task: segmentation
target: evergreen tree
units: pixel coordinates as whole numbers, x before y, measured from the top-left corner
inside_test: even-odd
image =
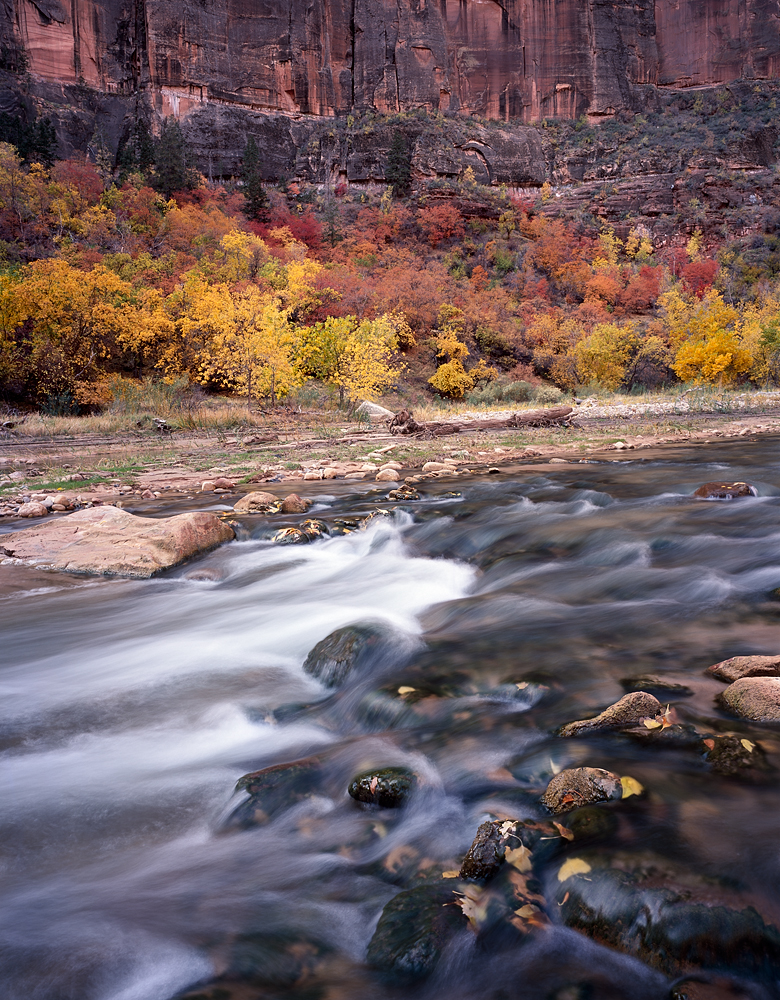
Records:
[[[135,123],[132,131],[127,139],[120,146],[117,158],[120,180],[125,180],[129,174],[140,173],[145,176],[149,174],[154,165],[155,157],[154,141],[147,123],[139,117]]]
[[[269,200],[263,184],[260,163],[259,151],[254,137],[249,136],[243,153],[242,168],[243,192],[245,201],[244,206],[244,211],[248,218],[258,221],[265,221],[268,217]]]
[[[393,193],[397,196],[401,196],[409,190],[411,183],[411,154],[408,148],[405,136],[402,132],[396,131],[390,146],[385,174],[386,179],[393,188]]]
[[[22,160],[27,163],[38,162],[48,167],[52,165],[56,157],[57,138],[55,128],[48,117],[26,124],[19,115],[14,116],[4,112],[0,114],[0,142],[6,142],[15,146]]]
[[[192,174],[187,165],[187,149],[179,123],[174,119],[166,119],[163,123],[161,134],[154,146],[154,169],[153,186],[167,198],[171,197],[174,192],[193,186]]]

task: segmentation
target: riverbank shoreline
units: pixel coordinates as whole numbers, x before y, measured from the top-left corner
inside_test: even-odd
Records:
[[[234,434],[120,434],[98,437],[26,438],[23,434],[9,435],[0,446],[0,515],[14,517],[19,504],[42,493],[58,496],[65,503],[93,502],[121,504],[143,497],[147,509],[185,494],[193,500],[206,482],[223,479],[232,485],[220,488],[232,496],[258,489],[257,484],[280,484],[283,491],[297,483],[301,490],[323,492],[319,480],[372,483],[383,465],[394,464],[400,481],[421,475],[442,478],[497,469],[520,462],[530,466],[650,457],[646,452],[673,445],[697,446],[718,440],[741,439],[747,444],[761,436],[780,433],[780,406],[737,412],[706,412],[674,413],[619,405],[579,406],[574,413],[574,427],[528,428],[472,431],[429,440],[391,436],[382,423],[366,424],[344,423],[330,429],[327,437],[321,436],[323,423],[305,414],[272,442]],[[422,472],[431,461],[445,468]],[[391,490],[392,481],[381,484]]]

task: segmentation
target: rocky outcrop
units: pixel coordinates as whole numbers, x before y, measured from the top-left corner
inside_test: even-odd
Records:
[[[211,512],[195,512],[157,519],[137,517],[111,505],[87,509],[3,536],[0,542],[0,562],[80,573],[147,578],[234,538],[234,531]]]
[[[748,0],[739,8],[709,0],[616,2],[499,2],[427,4],[381,0],[314,0],[309,4],[271,2],[259,8],[242,0],[217,0],[209,5],[191,0],[86,0],[69,4],[56,0],[15,0],[0,6],[1,71],[16,75],[26,68],[32,96],[58,120],[64,145],[89,139],[97,119],[108,134],[135,115],[139,96],[159,115],[181,117],[200,152],[199,163],[204,172],[231,173],[248,133],[262,138],[268,169],[288,174],[292,150],[307,155],[293,133],[313,130],[305,115],[320,118],[367,112],[402,115],[422,108],[430,113],[522,122],[652,108],[657,88],[683,88],[774,77],[780,67],[780,31],[771,0]],[[487,151],[479,131],[455,152],[433,142],[415,151],[419,171],[446,174],[463,158],[490,168],[518,157],[517,145],[526,141],[521,128],[492,135]],[[375,137],[370,128],[352,136],[353,148],[345,150],[333,135],[322,134],[309,154],[319,161],[348,162],[352,174],[374,174]]]

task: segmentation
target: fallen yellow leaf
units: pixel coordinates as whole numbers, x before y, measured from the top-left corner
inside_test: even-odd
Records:
[[[626,798],[632,795],[640,795],[644,790],[642,784],[632,777],[628,776],[622,776],[621,779],[622,793],[622,797]]]
[[[535,913],[539,913],[539,908],[531,904],[526,904],[513,912],[518,916],[524,918],[529,918]]]
[[[567,840],[572,841],[574,840],[574,836],[573,832],[562,824],[556,821],[553,821],[553,825],[558,831],[561,837]]]
[[[516,686],[519,690],[523,690],[524,689],[528,686],[528,682],[518,682],[517,681]]]
[[[505,855],[505,860],[519,871],[524,872],[531,870],[531,853],[522,843],[517,849],[507,849]]]
[[[651,730],[661,728],[663,728],[663,724],[655,719],[651,718],[647,718],[643,720],[643,724],[647,729]]]
[[[398,688],[398,694],[403,695],[415,692],[417,690],[413,687],[407,686],[402,686]]]
[[[442,878],[455,878],[459,877],[459,870],[449,870],[451,871],[446,871],[442,873]]]
[[[580,858],[570,858],[562,865],[558,873],[558,881],[563,882],[574,875],[585,874],[591,871],[591,867],[587,862]]]
[[[746,739],[741,739],[740,741],[742,746],[749,752],[752,752],[756,745],[750,741]]]

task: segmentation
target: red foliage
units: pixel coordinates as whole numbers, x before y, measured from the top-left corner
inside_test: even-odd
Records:
[[[684,266],[681,273],[682,282],[686,290],[700,298],[712,285],[719,269],[719,265],[716,260],[707,259],[690,262]]]
[[[460,213],[452,204],[440,204],[422,208],[417,215],[417,221],[431,247],[435,248],[444,240],[462,237],[464,232],[463,219]]]
[[[639,273],[631,278],[621,295],[619,300],[622,311],[629,313],[645,313],[654,305],[660,291],[661,268],[643,265]]]
[[[285,206],[274,206],[271,211],[270,220],[267,224],[250,221],[246,224],[246,229],[264,239],[268,239],[271,229],[287,227],[295,239],[307,245],[312,252],[317,253],[322,247],[322,225],[312,212],[308,210],[301,214],[293,213]]]
[[[55,162],[52,168],[51,175],[55,181],[76,191],[81,199],[89,205],[95,205],[100,199],[104,191],[103,182],[98,173],[94,164],[85,159],[74,157],[69,159]]]

